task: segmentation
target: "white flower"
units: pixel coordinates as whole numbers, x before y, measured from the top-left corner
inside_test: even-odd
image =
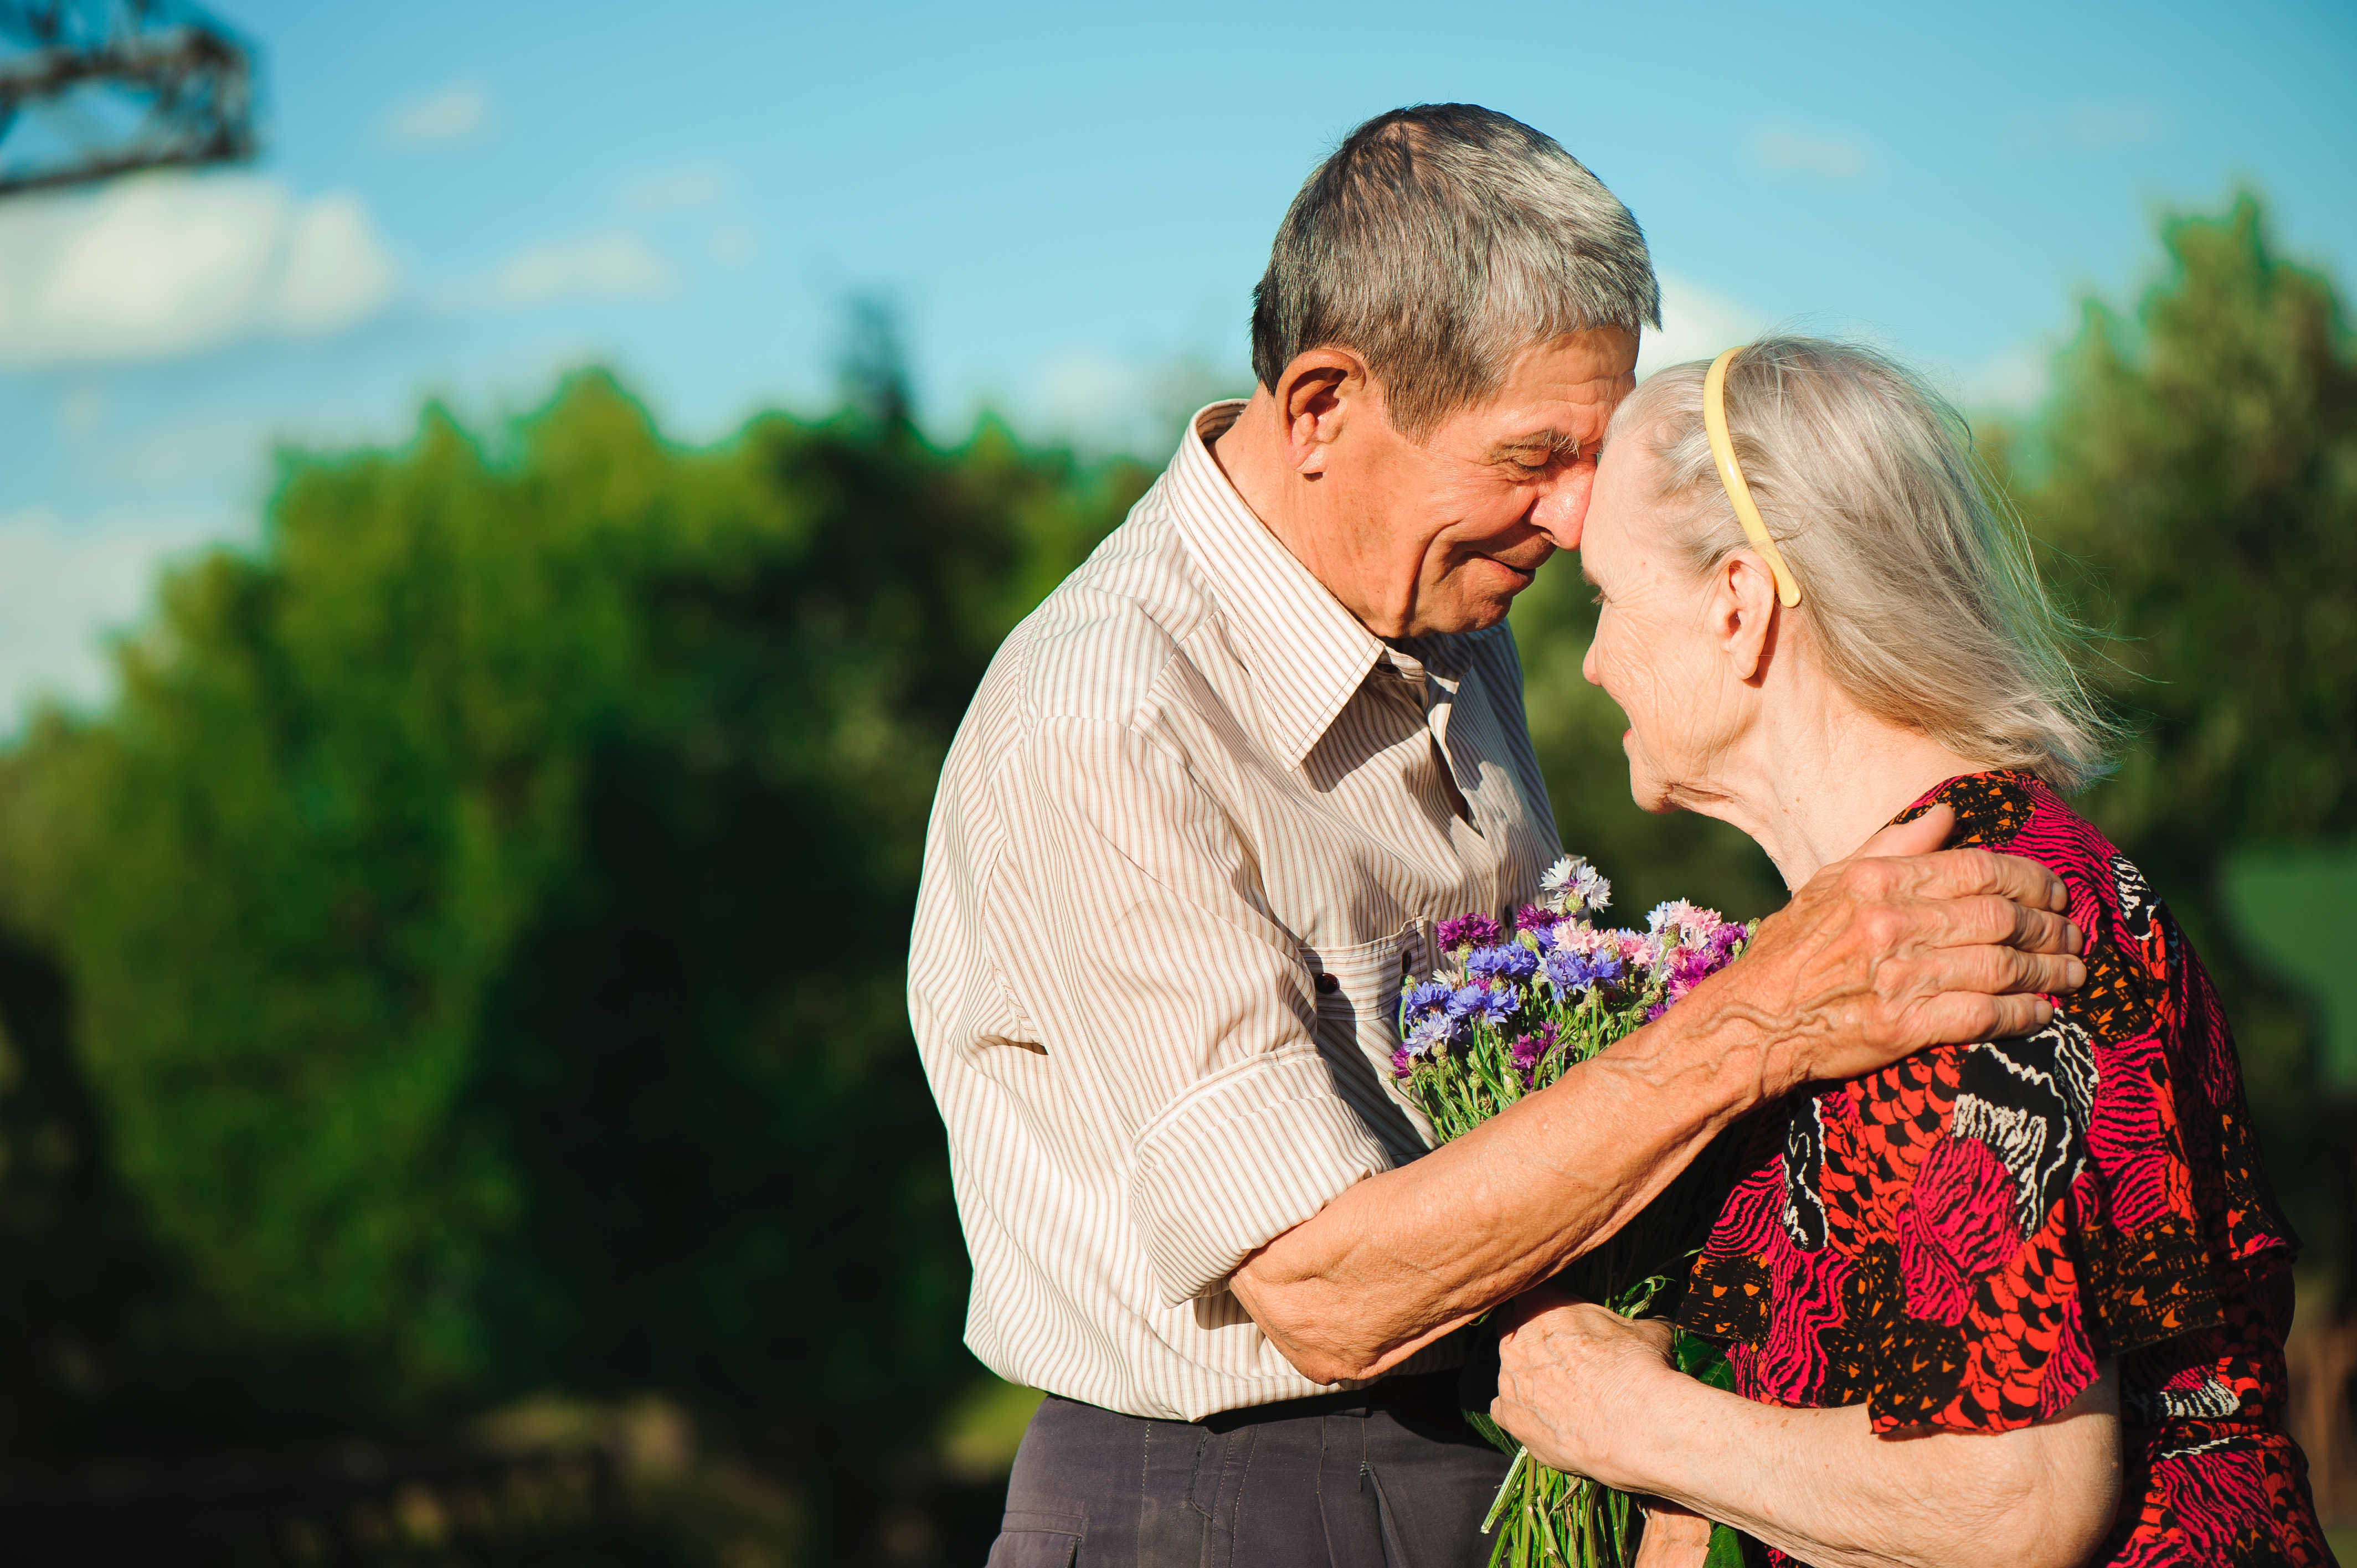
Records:
[[[1685,900],[1673,900],[1657,906],[1649,916],[1649,929],[1664,952],[1677,946],[1696,949],[1706,946],[1713,933],[1726,923],[1718,912],[1699,908]]]
[[[1571,919],[1609,907],[1610,885],[1593,865],[1581,857],[1567,854],[1557,861],[1542,877],[1540,886],[1543,902],[1556,913]]]

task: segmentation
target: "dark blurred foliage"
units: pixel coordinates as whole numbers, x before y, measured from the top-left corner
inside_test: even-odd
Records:
[[[263,542],[175,571],[151,624],[123,648],[121,696],[96,716],[42,715],[0,769],[0,1471],[111,1455],[293,1450],[335,1437],[429,1445],[550,1394],[609,1409],[653,1393],[691,1412],[726,1467],[662,1470],[661,1508],[597,1538],[599,1562],[720,1561],[729,1518],[800,1540],[803,1562],[938,1561],[958,1534],[926,1480],[944,1415],[978,1376],[959,1343],[965,1279],[940,1127],[906,1032],[902,969],[923,828],[941,756],[1004,633],[1118,521],[1151,473],[1022,445],[993,422],[947,451],[915,432],[888,311],[854,311],[841,416],[817,424],[766,415],[716,448],[678,448],[605,376],[576,376],[538,416],[484,435],[433,407],[400,450],[286,455]],[[2240,950],[2217,900],[2228,852],[2351,835],[2357,469],[2351,346],[2325,283],[2272,257],[2252,203],[2166,231],[2172,269],[2132,321],[2093,308],[2048,417],[2000,443],[2023,507],[2091,617],[2122,633],[2115,695],[2147,719],[2138,748],[2091,806],[2179,906],[2234,999],[2260,1117],[2311,1226],[2338,1147],[2315,1085],[2314,1021]],[[1732,829],[1631,806],[1616,710],[1577,675],[1593,614],[1575,572],[1559,564],[1517,607],[1534,727],[1566,839],[1618,879],[1623,911],[1678,894],[1758,914],[1783,897],[1765,857]]]

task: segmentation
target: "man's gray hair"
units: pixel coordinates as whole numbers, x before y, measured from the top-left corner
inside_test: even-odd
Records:
[[[2093,654],[2092,639],[2057,607],[2037,574],[2027,532],[1975,457],[1968,428],[1949,404],[1901,365],[1861,345],[1784,336],[1750,343],[1730,362],[1724,392],[1729,435],[1748,488],[1798,584],[1808,639],[1835,685],[1867,712],[1931,736],[1955,754],[1987,765],[2025,768],[2066,791],[2101,776],[2123,731],[2091,693],[2078,666]],[[1641,441],[1660,498],[1687,502],[1676,543],[1694,570],[1706,573],[1749,542],[1717,472],[1702,412],[1707,365],[1698,361],[1657,371],[1616,412],[1607,441]]]
[[[1254,292],[1253,365],[1260,384],[1275,391],[1285,368],[1297,355],[1319,347],[1346,347],[1361,356],[1382,390],[1394,425],[1419,441],[1442,416],[1492,396],[1522,350],[1570,331],[1618,326],[1634,336],[1659,321],[1659,288],[1641,230],[1626,207],[1553,139],[1505,115],[1470,104],[1437,104],[1398,109],[1361,124],[1303,185],[1277,231],[1268,269]]]

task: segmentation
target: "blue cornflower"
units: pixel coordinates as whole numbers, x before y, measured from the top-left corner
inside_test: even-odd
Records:
[[[1546,953],[1544,963],[1547,978],[1559,994],[1566,995],[1618,979],[1621,968],[1617,955],[1577,953],[1558,948]]]
[[[1446,1003],[1446,1015],[1452,1023],[1459,1023],[1480,1012],[1484,1007],[1489,993],[1485,988],[1470,986],[1455,989]]]
[[[1415,1018],[1435,1015],[1444,1010],[1455,989],[1445,982],[1432,980],[1420,983],[1411,987],[1403,997],[1402,1004],[1404,1017]]]
[[[1512,986],[1501,985],[1480,992],[1481,1001],[1475,1015],[1482,1022],[1501,1028],[1518,1015],[1521,1004],[1520,992]]]
[[[1518,942],[1479,948],[1466,961],[1467,974],[1474,980],[1518,983],[1526,982],[1538,971],[1538,953]]]
[[[1410,1029],[1402,1048],[1417,1059],[1421,1059],[1443,1049],[1454,1041],[1461,1026],[1458,1021],[1444,1014],[1432,1014],[1418,1019]]]

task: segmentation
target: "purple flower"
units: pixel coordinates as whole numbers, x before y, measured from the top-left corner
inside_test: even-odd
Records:
[[[1509,1058],[1520,1075],[1526,1090],[1533,1084],[1540,1064],[1555,1049],[1558,1043],[1557,1025],[1550,1021],[1542,1023],[1535,1032],[1518,1036],[1512,1043]]]
[[[1441,921],[1437,933],[1437,944],[1442,950],[1455,954],[1469,949],[1490,946],[1501,941],[1504,932],[1498,921],[1486,914],[1469,913]]]
[[[1519,943],[1506,943],[1476,949],[1466,961],[1467,976],[1477,983],[1503,982],[1512,983],[1526,982],[1537,972],[1539,961],[1537,952]]]
[[[1421,1059],[1420,1056],[1407,1046],[1403,1044],[1393,1055],[1391,1066],[1396,1079],[1405,1080],[1410,1077]]]
[[[1486,988],[1468,985],[1454,990],[1445,1004],[1445,1015],[1452,1024],[1458,1024],[1479,1013],[1485,1005],[1489,993]]]
[[[1515,917],[1516,930],[1533,935],[1544,944],[1555,929],[1566,917],[1542,905],[1523,905]]]
[[[1663,970],[1663,977],[1668,999],[1674,1000],[1684,995],[1711,972],[1710,955],[1707,950],[1680,947],[1668,953]]]
[[[1664,947],[1657,973],[1664,987],[1663,1002],[1649,1015],[1649,1019],[1690,992],[1705,979],[1727,964],[1750,930],[1740,923],[1720,923],[1707,929],[1696,940],[1673,947]]]

